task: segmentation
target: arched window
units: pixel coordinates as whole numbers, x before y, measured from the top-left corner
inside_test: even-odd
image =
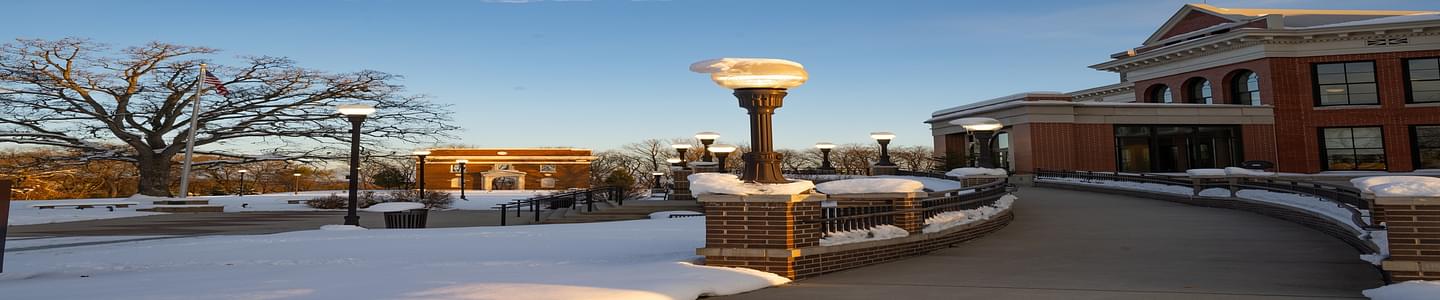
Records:
[[[1259,77],[1257,73],[1250,71],[1241,71],[1232,76],[1232,96],[1234,104],[1251,105],[1262,105],[1259,83]]]
[[[1203,78],[1195,78],[1188,83],[1186,89],[1188,94],[1186,101],[1190,103],[1194,103],[1213,104],[1213,97],[1211,85],[1209,81]]]
[[[1173,100],[1171,90],[1167,86],[1161,85],[1152,88],[1149,98],[1149,102],[1156,103],[1173,103]]]

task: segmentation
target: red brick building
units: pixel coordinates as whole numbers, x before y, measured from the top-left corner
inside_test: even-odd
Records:
[[[430,153],[426,160],[424,173],[427,189],[461,189],[461,176],[465,176],[464,185],[465,189],[492,190],[542,190],[580,188],[589,188],[590,164],[595,158],[590,149],[564,148],[429,148]],[[458,160],[466,160],[463,174]]]
[[[974,157],[973,138],[947,121],[972,116],[995,117],[1007,125],[996,142],[1004,165],[1021,173],[1042,169],[1155,172],[1233,166],[1250,159],[1275,162],[1277,171],[1303,173],[1358,170],[1404,172],[1419,169],[1440,169],[1440,11],[1233,9],[1192,3],[1183,7],[1138,47],[1112,55],[1110,60],[1090,67],[1120,74],[1120,83],[1067,93],[1039,92],[1017,94],[937,111],[930,118],[937,154]]]

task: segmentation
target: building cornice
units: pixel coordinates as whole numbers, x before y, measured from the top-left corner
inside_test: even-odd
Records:
[[[1318,28],[1278,29],[1239,28],[1231,32],[1192,40],[1148,50],[1131,56],[1115,59],[1089,67],[1101,71],[1122,72],[1164,64],[1170,61],[1210,55],[1247,46],[1262,44],[1295,44],[1358,40],[1368,40],[1386,38],[1399,38],[1440,35],[1440,19],[1414,22]],[[1376,52],[1389,52],[1378,47]]]

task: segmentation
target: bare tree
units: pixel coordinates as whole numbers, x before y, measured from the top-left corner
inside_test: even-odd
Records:
[[[922,146],[899,146],[890,150],[892,159],[901,169],[919,171],[929,171],[935,168],[937,162],[933,155],[933,151],[930,147]]]
[[[194,92],[200,83],[198,68],[216,49],[154,42],[117,51],[85,39],[70,38],[58,40],[24,39],[0,47],[0,143],[56,146],[85,152],[84,160],[107,160],[133,163],[138,171],[137,187],[140,194],[159,196],[168,195],[175,156],[184,150],[190,118],[198,118],[199,129],[195,139],[196,153],[224,158],[207,161],[202,164],[231,164],[315,157],[332,157],[322,145],[328,143],[342,145],[349,142],[349,125],[334,113],[334,105],[351,102],[370,103],[378,109],[362,130],[368,147],[378,147],[389,141],[432,141],[457,127],[449,124],[449,112],[419,96],[406,95],[397,75],[370,70],[347,73],[330,73],[300,67],[287,58],[262,56],[242,57],[234,66],[216,66],[213,72],[231,92],[227,97],[207,96],[199,116],[190,115],[190,105],[201,98]],[[243,143],[261,145],[268,149],[247,154],[218,148]],[[126,145],[122,150],[102,146],[106,143]]]
[[[651,172],[662,170],[661,166],[664,160],[672,156],[673,149],[665,142],[658,139],[647,139],[639,142],[626,144],[622,146],[623,151],[629,156],[639,159],[648,164],[649,168]]]

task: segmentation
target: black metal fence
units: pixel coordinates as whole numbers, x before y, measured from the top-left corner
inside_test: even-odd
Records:
[[[1370,229],[1383,229],[1382,225],[1374,224],[1367,211],[1372,206],[1369,200],[1363,198],[1360,191],[1356,188],[1303,180],[1262,177],[1193,178],[1182,176],[1175,176],[1139,173],[1042,170],[1037,170],[1035,179],[1068,179],[1092,183],[1101,183],[1105,181],[1146,183],[1188,187],[1194,191],[1193,196],[1199,196],[1202,189],[1219,188],[1227,189],[1231,197],[1236,197],[1236,193],[1241,190],[1250,189],[1309,196],[1330,202],[1350,213],[1350,221],[1359,228]]]
[[[495,206],[501,213],[500,226],[507,226],[507,217],[513,208],[515,218],[521,217],[523,212],[528,211],[533,215],[533,222],[539,222],[542,210],[553,210],[563,208],[588,212],[594,212],[596,203],[608,201],[613,201],[616,205],[623,206],[626,195],[625,188],[606,186],[548,194],[525,199],[514,200],[508,203],[499,204]]]
[[[883,225],[893,225],[897,212],[892,205],[878,205],[876,206],[848,207],[828,207],[822,208],[821,214],[822,232],[831,233],[865,229]]]
[[[1016,186],[1009,184],[1008,179],[1003,179],[987,184],[978,186],[938,192],[933,194],[941,194],[946,196],[933,197],[920,200],[923,211],[922,219],[926,219],[945,212],[966,210],[973,209],[992,204],[1003,196],[1011,192]]]
[[[997,200],[1014,190],[1015,186],[1010,184],[1007,179],[1003,178],[995,182],[972,187],[967,187],[930,193],[935,196],[914,200],[920,202],[918,210],[921,215],[920,222],[925,219],[944,212],[966,210],[994,204]],[[823,207],[820,218],[814,221],[822,224],[822,232],[829,234],[846,231],[865,229],[883,225],[895,225],[895,215],[911,212],[897,209],[892,202],[884,205]]]

